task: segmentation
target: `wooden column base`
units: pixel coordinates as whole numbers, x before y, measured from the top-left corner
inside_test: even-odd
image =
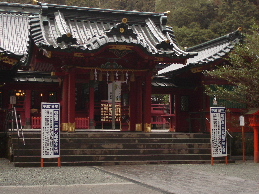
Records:
[[[68,132],[75,132],[75,123],[68,123]]]
[[[145,123],[144,126],[144,132],[151,132],[151,123]]]
[[[68,123],[63,123],[61,124],[62,128],[61,126],[61,131],[67,132],[68,130]]]

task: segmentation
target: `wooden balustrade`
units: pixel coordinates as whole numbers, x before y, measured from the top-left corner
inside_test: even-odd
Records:
[[[75,125],[76,129],[89,129],[89,119],[88,117],[86,118],[75,118]],[[32,124],[32,128],[35,129],[40,129],[41,127],[41,117],[32,117],[32,121],[31,122]]]

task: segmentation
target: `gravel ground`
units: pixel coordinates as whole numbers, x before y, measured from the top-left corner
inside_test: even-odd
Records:
[[[17,186],[21,185],[25,186],[40,185],[63,185],[84,184],[107,183],[120,183],[125,182],[125,180],[116,176],[104,172],[93,167],[86,166],[84,167],[61,167],[29,168],[24,168],[16,167],[6,159],[0,158],[0,186]]]
[[[79,167],[48,167],[42,168],[38,167],[32,168],[25,168],[15,167],[8,160],[0,158],[0,192],[8,190],[4,193],[13,193],[13,189],[27,188],[44,189],[44,187],[53,188],[59,186],[64,189],[60,193],[72,193],[67,190],[69,186],[73,187],[78,187],[77,193],[95,185],[95,189],[101,191],[95,193],[110,193],[115,194],[115,189],[118,193],[132,193],[132,187],[139,191],[134,193],[163,193],[186,194],[206,194],[210,193],[217,194],[259,194],[259,163],[255,163],[251,160],[246,162],[238,161],[228,164],[217,164],[213,165],[207,164],[193,164],[149,165],[133,165],[99,166],[93,167],[89,166]],[[25,189],[24,194],[29,194]],[[109,192],[108,189],[114,189]],[[128,192],[126,191],[128,187]]]

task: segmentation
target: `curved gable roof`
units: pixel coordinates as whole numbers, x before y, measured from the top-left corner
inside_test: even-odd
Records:
[[[150,55],[173,58],[188,58],[193,56],[195,54],[182,51],[175,43],[173,32],[170,28],[166,27],[166,23],[167,17],[165,13],[159,13],[117,10],[82,7],[54,5],[50,4],[42,4],[42,13],[39,15],[32,16],[30,21],[31,27],[32,37],[37,46],[49,50],[57,50],[83,52],[95,52],[103,46],[110,44],[127,44],[139,46]]]
[[[29,58],[30,44],[30,37],[37,46],[48,50],[58,50],[70,52],[72,51],[81,52],[96,52],[104,46],[110,44],[120,44],[137,46],[141,48],[147,55],[151,55],[159,57],[166,57],[172,59],[178,58],[184,59],[192,57],[196,54],[181,50],[177,45],[172,29],[166,26],[167,21],[167,17],[165,13],[142,12],[94,8],[70,6],[63,5],[47,4],[43,3],[38,5],[32,5],[12,3],[6,3],[0,2],[0,52],[9,53],[18,57],[22,57],[25,64],[24,58]]]
[[[189,52],[196,52],[199,54],[193,58],[189,58],[186,65],[178,64],[173,64],[163,69],[158,72],[159,75],[173,75],[181,71],[183,71],[194,67],[198,67],[210,64],[216,62],[216,61],[221,59],[227,55],[234,47],[237,43],[238,43],[243,40],[243,36],[240,31],[241,30],[238,30],[223,36],[215,39],[187,49],[186,51]]]

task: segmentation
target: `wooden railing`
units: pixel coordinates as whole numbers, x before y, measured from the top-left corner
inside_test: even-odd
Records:
[[[87,117],[85,118],[75,118],[75,125],[76,129],[89,129],[89,118]]]
[[[85,118],[75,118],[75,125],[76,129],[89,129],[89,118],[87,117]],[[32,128],[35,129],[40,129],[41,127],[41,117],[32,117],[31,121],[32,125]]]
[[[31,122],[33,130],[34,129],[41,129],[41,117],[32,117]]]
[[[164,104],[152,104],[151,107],[151,124],[158,125],[162,125],[170,123],[161,115],[165,115],[169,114],[170,110],[168,110],[168,105]]]

